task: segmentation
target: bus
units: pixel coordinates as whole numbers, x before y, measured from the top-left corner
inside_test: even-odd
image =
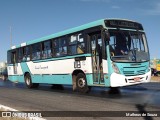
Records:
[[[71,85],[74,91],[84,92],[88,92],[92,86],[97,86],[115,88],[149,82],[151,78],[150,59],[149,50],[145,33],[142,24],[131,20],[123,19],[102,19],[96,21],[73,28],[44,37],[30,41],[28,41],[16,46],[12,46],[7,52],[8,70],[8,79],[14,82],[24,82],[28,88],[33,88],[38,87],[40,83],[45,83],[55,85]]]

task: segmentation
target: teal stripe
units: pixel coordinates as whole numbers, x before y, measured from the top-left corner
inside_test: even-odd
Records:
[[[20,63],[20,64],[24,75],[25,72],[29,72],[30,73],[29,67],[28,66],[26,62],[24,62]]]

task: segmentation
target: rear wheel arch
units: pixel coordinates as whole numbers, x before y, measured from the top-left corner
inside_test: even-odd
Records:
[[[86,74],[81,70],[75,70],[72,74],[72,79],[73,87],[73,91],[76,91],[84,93],[90,92],[88,91],[90,90],[87,83]]]
[[[25,82],[27,87],[30,88],[37,88],[39,85],[39,83],[32,83],[32,77],[30,73],[29,72],[25,72],[24,76],[24,80]]]
[[[79,74],[77,73],[81,73],[85,74],[82,70],[78,69],[76,70],[74,70],[72,74],[72,76],[75,75]]]
[[[83,71],[79,69],[80,70],[74,70],[72,74],[72,78],[73,90],[74,92],[77,88],[76,87],[76,77],[78,74],[79,73],[83,73],[84,75],[84,72]]]
[[[31,74],[29,72],[25,72],[24,75],[25,78],[26,74]]]

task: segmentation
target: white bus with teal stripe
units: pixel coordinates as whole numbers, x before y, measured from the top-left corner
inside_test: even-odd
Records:
[[[81,26],[70,29],[57,33],[38,39],[26,42],[16,46],[12,46],[12,47],[8,52],[7,58],[8,64],[8,76],[10,81],[17,82],[25,82],[28,88],[33,88],[38,87],[40,83],[46,83],[56,85],[72,85],[74,90],[82,92],[86,92],[93,86],[99,86],[116,88],[119,87],[149,82],[151,77],[151,70],[149,64],[149,51],[146,37],[145,33],[141,24],[130,20],[120,19],[102,19]]]

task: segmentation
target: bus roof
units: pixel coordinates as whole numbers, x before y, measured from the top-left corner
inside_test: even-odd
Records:
[[[125,19],[112,18],[108,19],[102,19],[92,22],[86,24],[76,27],[62,31],[54,34],[52,34],[48,36],[47,36],[37,39],[22,43],[22,44],[10,47],[12,48],[10,49],[13,49],[21,47],[28,45],[34,44],[35,43],[40,42],[54,38],[58,37],[72,33],[87,29],[93,27],[100,26],[101,24],[104,28],[105,26],[105,20],[123,20],[125,21],[136,22],[134,21],[129,20]]]
[[[69,34],[71,33],[80,31],[88,28],[97,26],[101,25],[106,26],[104,24],[104,20],[106,19],[102,19],[100,20],[96,20],[98,21],[91,22],[87,24],[86,24],[76,27],[62,31],[54,34],[51,34],[51,35],[40,38],[26,42],[25,42],[20,45],[12,46],[11,49],[13,49],[21,47],[27,45],[33,44],[39,42],[40,42],[54,38]]]

